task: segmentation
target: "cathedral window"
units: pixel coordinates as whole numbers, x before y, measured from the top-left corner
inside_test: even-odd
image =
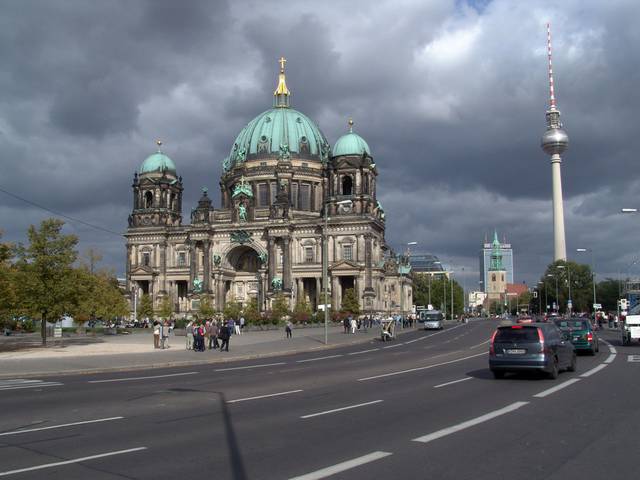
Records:
[[[310,184],[301,184],[300,189],[300,209],[303,210],[310,210]]]
[[[186,266],[186,253],[184,252],[179,252],[178,254],[177,261],[177,265],[180,267]]]
[[[265,183],[261,183],[259,184],[258,185],[258,205],[262,207],[268,206],[269,204],[269,198],[268,185]]]
[[[492,282],[495,282],[496,280],[496,275],[494,274],[492,274]]]
[[[145,194],[144,199],[145,197],[145,208],[152,208],[153,204],[153,194],[151,191],[147,191]]]
[[[171,210],[175,210],[175,207],[176,195],[172,193],[170,197],[170,203],[169,207]]]
[[[504,282],[505,280],[504,275],[501,275],[501,281]]]
[[[345,175],[342,180],[342,195],[348,196],[352,195],[352,191],[353,183],[351,176],[347,175]]]
[[[312,263],[314,262],[314,258],[313,247],[309,246],[305,247],[304,248],[304,262],[307,263]]]
[[[348,245],[343,245],[343,259],[346,260],[353,260],[353,246],[350,244],[346,244]]]
[[[150,252],[143,252],[142,255],[142,262],[143,266],[150,266]]]
[[[273,182],[270,185],[271,200],[271,204],[275,203],[277,194],[277,183]]]
[[[294,183],[291,186],[291,204],[294,209],[298,209],[298,184]]]

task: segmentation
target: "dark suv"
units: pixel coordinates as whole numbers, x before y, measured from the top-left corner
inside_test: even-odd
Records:
[[[553,379],[557,378],[560,370],[576,371],[576,356],[573,344],[564,337],[562,333],[554,323],[533,323],[498,327],[491,338],[489,357],[489,366],[495,378],[502,378],[506,372],[534,370],[545,372]]]

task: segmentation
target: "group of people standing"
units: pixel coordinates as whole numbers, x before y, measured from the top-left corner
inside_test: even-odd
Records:
[[[158,349],[158,348],[162,349],[169,348],[168,340],[170,332],[173,330],[174,324],[170,323],[166,320],[163,323],[157,320],[153,322],[153,326],[154,348]]]
[[[235,334],[242,335],[245,324],[245,320],[242,316],[237,323],[233,318],[225,322],[223,320],[209,319],[203,321],[197,320],[193,320],[188,323],[186,327],[186,349],[201,352],[207,349],[217,349],[228,352],[231,335]]]

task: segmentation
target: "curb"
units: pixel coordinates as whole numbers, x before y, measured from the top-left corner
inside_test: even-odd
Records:
[[[116,367],[94,368],[75,370],[67,370],[59,372],[44,371],[38,372],[29,372],[21,374],[6,374],[0,373],[0,379],[18,378],[52,377],[85,375],[114,372],[128,372],[157,369],[195,366],[217,364],[222,364],[232,362],[291,355],[306,352],[311,352],[334,349],[346,346],[355,345],[377,340],[377,337],[357,339],[347,342],[338,344],[322,345],[315,347],[274,352],[268,352],[257,354],[242,355],[231,358],[220,358],[203,360],[166,362],[132,366]],[[397,332],[397,336],[411,332],[422,330],[412,328]]]

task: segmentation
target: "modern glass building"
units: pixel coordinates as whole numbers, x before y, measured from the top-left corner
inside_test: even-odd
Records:
[[[417,255],[411,255],[410,258],[411,270],[417,273],[444,272],[444,268],[439,260],[435,255],[427,254],[421,254]]]

